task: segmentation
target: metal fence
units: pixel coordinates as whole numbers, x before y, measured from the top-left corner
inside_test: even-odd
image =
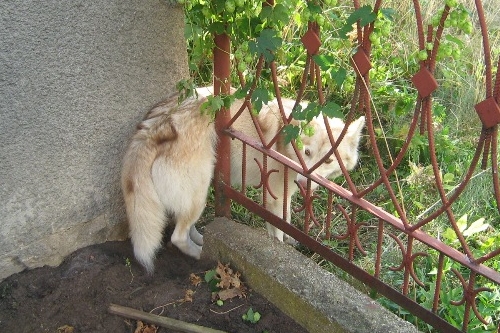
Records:
[[[491,168],[491,188],[496,206],[500,209],[500,187],[498,177],[497,143],[500,118],[500,71],[494,76],[484,10],[481,1],[475,1],[477,21],[483,40],[482,61],[485,67],[485,94],[482,101],[474,107],[483,125],[478,135],[476,151],[468,169],[459,184],[450,191],[443,180],[438,162],[433,123],[433,93],[439,88],[435,76],[437,64],[435,51],[430,51],[427,59],[420,62],[420,68],[411,79],[418,94],[404,143],[391,161],[383,160],[377,141],[369,72],[371,65],[371,43],[369,37],[373,30],[372,24],[362,27],[358,21],[356,25],[358,49],[352,57],[352,64],[357,74],[350,110],[346,118],[348,123],[358,115],[366,115],[366,133],[364,137],[370,148],[368,153],[376,162],[379,177],[370,184],[355,184],[342,164],[344,181],[341,185],[314,175],[314,168],[308,169],[273,150],[268,143],[233,130],[230,125],[235,121],[227,111],[219,113],[216,123],[220,136],[215,183],[216,215],[230,216],[229,201],[237,202],[294,238],[312,251],[364,284],[368,289],[389,299],[438,330],[444,332],[467,332],[471,321],[494,322],[499,326],[500,313],[486,319],[478,306],[478,297],[489,290],[488,286],[500,285],[500,275],[492,263],[500,261],[500,244],[494,244],[484,252],[472,249],[454,212],[454,203],[467,188],[477,169]],[[307,186],[299,185],[299,204],[292,209],[304,219],[298,227],[287,223],[283,217],[287,215],[285,202],[282,216],[277,216],[269,212],[262,201],[258,203],[247,197],[245,189],[230,187],[230,140],[241,140],[244,144],[244,152],[252,149],[262,153],[263,161],[274,159],[286,166],[283,171],[293,170],[307,176]],[[392,183],[415,134],[426,136],[429,146],[433,184],[432,190],[438,192],[439,202],[417,219],[408,219],[402,199],[404,194],[398,193]],[[298,99],[302,98],[304,87],[313,81],[321,104],[325,103],[320,76],[321,69],[312,59],[321,44],[319,27],[314,23],[309,23],[309,28],[302,39],[307,56],[301,88],[298,92]],[[214,93],[229,93],[230,59],[230,37],[223,34],[215,36],[214,61]],[[427,42],[438,45],[442,37],[444,22],[449,12],[447,5],[441,17],[441,24],[436,28],[424,26],[419,0],[413,1],[419,48],[423,50]],[[436,219],[444,217],[456,237],[458,245],[453,247],[428,233]],[[281,95],[276,72],[277,65],[274,61],[266,63],[262,55],[257,65],[257,78],[264,65],[270,69],[275,87],[274,95],[279,99]],[[400,263],[396,268],[387,264],[383,248],[392,243],[397,250]],[[265,163],[261,167],[262,177],[261,188],[264,194],[273,195],[266,178],[275,170],[267,170]],[[393,208],[391,213],[379,206],[374,193],[383,193],[389,197]],[[452,321],[443,319],[440,313],[444,306],[458,308],[458,316]],[[444,284],[453,284],[459,292],[452,295],[443,295]],[[252,85],[241,112],[250,112],[250,97],[256,85]],[[356,263],[355,259],[363,256],[371,263],[369,269]],[[344,252],[326,244],[331,240],[344,243]],[[325,195],[321,197],[311,190],[311,183],[317,183]],[[322,205],[327,213],[317,217],[313,205]],[[333,142],[329,156],[338,156],[338,143]],[[385,278],[388,272],[398,276],[396,283]],[[423,273],[431,287],[424,287],[422,280],[422,264],[425,269]],[[373,6],[375,12],[379,11],[382,1],[376,1]],[[418,288],[426,294],[425,298],[414,293]],[[435,268],[426,259],[430,256],[434,258]],[[360,1],[354,1],[354,8],[360,8]],[[289,119],[283,117],[283,123],[288,123]],[[430,279],[429,271],[434,268]]]

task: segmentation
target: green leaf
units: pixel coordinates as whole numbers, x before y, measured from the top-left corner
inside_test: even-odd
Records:
[[[230,109],[231,106],[235,99],[236,98],[232,95],[222,95],[222,99],[224,108],[229,109]]]
[[[273,8],[274,7],[268,6],[263,6],[261,12],[260,11],[260,16],[263,20],[266,19],[271,19]]]
[[[361,27],[363,27],[373,22],[374,22],[377,16],[373,11],[371,5],[366,5],[356,10],[348,17],[346,22],[339,32],[339,37],[346,39],[349,32],[353,30],[352,25],[356,23],[359,19]]]
[[[225,30],[225,25],[221,22],[213,22],[208,28],[209,31],[214,33],[217,34],[222,34]]]
[[[247,84],[246,86],[238,88],[236,92],[232,95],[237,99],[241,99],[245,98],[248,93],[248,92],[250,88],[250,84]]]
[[[347,34],[351,32],[353,29],[352,25],[346,24],[339,30],[339,37],[343,39],[348,39]]]
[[[323,13],[323,9],[318,5],[311,1],[308,1],[307,4],[309,10],[311,14],[321,14]]]
[[[282,131],[284,135],[285,145],[289,144],[291,141],[298,138],[300,133],[300,128],[297,126],[296,126],[289,124],[284,127]]]
[[[341,111],[341,106],[334,102],[329,102],[321,108],[321,112],[330,118],[339,118],[343,119],[344,115]]]
[[[186,24],[184,27],[184,35],[185,39],[188,39],[195,35],[195,26],[192,24]]]
[[[467,218],[468,218],[467,214],[465,214],[456,222],[458,227],[459,231],[462,232],[466,229],[467,225]]]
[[[223,12],[225,8],[225,4],[226,0],[214,0],[216,1],[212,1],[215,8],[216,8],[216,12],[219,13]]]
[[[454,175],[451,173],[446,173],[443,177],[443,182],[445,183],[449,183],[453,181],[454,179]]]
[[[202,114],[205,114],[213,116],[224,106],[224,101],[221,95],[213,95],[207,97],[207,101],[203,103],[202,104],[200,108]]]
[[[463,232],[463,236],[466,237],[468,237],[480,232],[481,232],[487,229],[490,225],[486,223],[484,223],[485,219],[486,218],[480,218],[474,222]]]
[[[370,5],[366,5],[362,7],[361,7],[353,12],[347,19],[346,24],[350,25],[351,26],[359,20],[360,20],[361,25],[364,26],[372,22],[376,19],[376,16],[374,12],[373,14],[372,8]]]
[[[289,21],[289,18],[290,14],[286,7],[282,4],[278,4],[273,7],[271,6],[264,6],[261,11],[260,15],[261,19],[268,19],[269,21],[278,23],[280,22],[284,23]]]
[[[335,59],[333,56],[325,55],[315,55],[314,57],[313,55],[313,60],[319,67],[320,65],[321,70],[326,71],[330,69],[335,63]]]
[[[464,42],[461,40],[460,39],[448,34],[445,37],[447,40],[452,42],[456,44],[461,48],[465,47],[464,46]]]
[[[257,323],[261,318],[261,316],[259,312],[254,312],[252,308],[250,307],[248,311],[244,314],[242,315],[242,319],[246,321],[248,321],[253,324]]]
[[[281,46],[282,42],[282,38],[276,36],[277,32],[271,29],[263,29],[259,37],[257,37],[255,41],[249,41],[249,48],[250,52],[259,55],[257,56],[263,55],[265,60],[268,62],[274,61],[274,56],[273,52],[277,50]]]
[[[391,21],[393,21],[396,14],[397,13],[396,10],[395,10],[391,8],[384,8],[380,10],[383,16],[390,20]]]
[[[292,117],[296,120],[303,120],[307,122],[307,123],[311,121],[314,117],[319,115],[320,112],[318,104],[314,102],[310,102],[304,109],[299,105],[295,108],[292,111]]]
[[[208,271],[207,271],[204,278],[207,283],[212,280],[213,280],[216,275],[216,271],[214,270],[210,270]]]
[[[250,307],[246,314],[247,314],[247,317],[252,318],[254,314],[253,309]]]
[[[267,105],[269,102],[271,98],[268,90],[264,88],[256,88],[252,94],[251,99],[251,101],[254,109],[258,114],[262,108],[263,104]]]
[[[447,228],[443,233],[442,235],[445,240],[449,243],[452,243],[457,241],[457,237],[455,231],[451,228]]]
[[[215,292],[220,291],[220,288],[218,286],[219,281],[217,279],[213,279],[209,281],[208,280],[208,285],[209,289],[211,292]]]
[[[287,8],[282,4],[278,4],[274,6],[274,8],[273,19],[278,22],[282,22],[284,23],[289,21],[290,14]]]
[[[347,70],[342,67],[335,71],[332,70],[330,73],[331,78],[333,79],[339,88],[341,87],[345,80],[347,76]]]
[[[372,7],[369,5],[365,5],[354,12],[355,16],[355,21],[360,20],[360,25],[363,27],[375,21],[377,16],[376,15],[372,10]]]
[[[190,79],[182,79],[184,80],[180,80],[176,85],[176,88],[179,93],[178,102],[179,104],[186,99],[192,96],[198,97],[197,96],[197,91],[196,91],[194,82]]]

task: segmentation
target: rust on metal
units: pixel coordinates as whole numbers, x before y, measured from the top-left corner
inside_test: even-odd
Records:
[[[355,69],[357,73],[361,76],[365,76],[369,71],[372,67],[370,60],[368,56],[361,46],[357,51],[352,57],[352,62]]]
[[[225,129],[230,119],[230,111],[223,108],[216,114],[215,126],[219,139],[217,149],[217,158],[214,177],[214,187],[216,200],[215,205],[215,212],[216,216],[223,216],[230,217],[231,213],[230,208],[230,200],[224,196],[223,187],[231,184],[230,177],[230,138],[221,132]],[[224,33],[220,34],[214,36],[215,47],[213,51],[214,57],[214,81],[213,83],[215,95],[230,93],[230,75],[231,71],[230,54],[230,39],[228,35]]]
[[[436,80],[432,74],[427,68],[424,67],[412,77],[411,81],[415,86],[421,98],[425,98],[427,97],[438,88],[438,84]]]
[[[301,37],[301,40],[307,51],[309,55],[316,55],[318,52],[321,45],[321,42],[316,32],[311,28],[309,28],[305,34]]]
[[[476,111],[481,121],[485,128],[490,128],[500,123],[500,108],[494,97],[490,97],[475,105]]]

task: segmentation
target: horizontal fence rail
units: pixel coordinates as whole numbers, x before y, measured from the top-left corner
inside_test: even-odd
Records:
[[[306,156],[299,143],[294,140],[290,143],[295,155],[287,157],[274,148],[283,138],[283,128],[293,121],[283,110],[277,67],[274,60],[266,61],[264,55],[260,55],[252,82],[245,82],[243,73],[239,72],[240,84],[248,89],[239,109],[216,120],[220,135],[225,138],[219,145],[219,159],[227,159],[217,165],[215,177],[217,214],[228,215],[229,199],[243,206],[292,237],[308,249],[364,284],[372,296],[382,295],[441,332],[467,332],[471,321],[479,321],[487,325],[493,321],[500,332],[500,312],[487,319],[478,306],[478,298],[500,284],[500,274],[492,263],[500,261],[500,244],[495,244],[483,251],[472,248],[459,218],[454,211],[454,206],[477,173],[489,167],[490,171],[492,198],[500,213],[500,189],[498,177],[498,124],[500,120],[500,70],[494,75],[484,9],[481,1],[475,1],[475,21],[482,34],[482,49],[477,60],[484,62],[484,97],[473,107],[482,124],[477,137],[477,147],[471,161],[460,182],[450,189],[443,178],[438,156],[440,152],[436,142],[433,109],[434,95],[440,87],[435,77],[440,64],[437,60],[437,51],[443,37],[443,30],[451,8],[445,5],[440,17],[440,23],[437,27],[425,26],[420,2],[416,0],[412,2],[417,35],[415,43],[419,50],[429,50],[411,79],[415,89],[414,108],[409,112],[407,134],[398,150],[388,160],[380,144],[376,105],[372,98],[370,71],[373,61],[371,52],[374,27],[373,23],[363,25],[358,19],[353,26],[357,47],[351,56],[351,64],[356,76],[349,110],[345,116],[346,129],[335,138],[325,117],[324,121],[332,149],[315,166],[306,166],[304,162]],[[398,172],[410,150],[412,141],[416,135],[427,139],[430,155],[428,174],[433,182],[429,189],[438,199],[436,203],[417,217],[408,215],[403,190],[397,186]],[[366,116],[366,123],[361,150],[364,158],[374,160],[378,175],[368,184],[356,184],[341,158],[340,144],[345,140],[347,128],[358,116]],[[298,104],[304,97],[306,87],[313,86],[320,106],[327,103],[322,85],[321,68],[313,58],[321,52],[321,32],[318,24],[309,21],[308,29],[301,38],[306,55],[301,84],[295,98]],[[280,116],[281,127],[270,140],[265,140],[251,102],[263,69],[267,70],[273,85]],[[215,38],[214,64],[215,92],[227,93],[229,89],[231,58],[230,36],[224,34]],[[289,211],[290,202],[282,201],[280,215],[268,210],[277,190],[271,187],[270,177],[278,173],[303,175],[305,180],[292,185],[299,188]],[[241,179],[229,179],[230,172],[228,159],[230,141],[242,142]],[[314,172],[329,159],[337,159],[342,175],[342,185],[327,179]],[[259,168],[262,199],[248,198],[247,170],[255,165]],[[453,245],[430,233],[438,219],[446,221],[446,227],[457,238]],[[235,129],[234,125],[243,114],[248,114],[256,128],[253,136]],[[444,306],[458,308],[454,322],[442,318],[441,313]],[[453,285],[458,292],[452,295],[443,295],[444,285]],[[390,200],[390,209],[381,206],[377,199],[380,195]],[[383,1],[375,1],[372,8],[375,14],[381,10]],[[280,190],[285,198],[291,189],[285,181]],[[360,1],[353,1],[353,10],[361,9]],[[246,157],[257,153],[261,157],[251,160]],[[389,246],[392,250],[391,261],[387,260]],[[269,169],[276,162],[283,167]],[[275,6],[274,2],[267,1],[264,6]],[[500,309],[500,299],[492,300]],[[294,223],[286,221],[292,214]],[[320,212],[315,210],[316,205],[323,208]],[[368,265],[359,265],[360,258]],[[243,185],[230,186],[231,182]]]

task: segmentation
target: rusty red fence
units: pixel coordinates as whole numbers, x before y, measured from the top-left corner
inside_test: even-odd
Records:
[[[352,56],[352,64],[357,74],[356,83],[347,123],[356,115],[366,115],[366,139],[371,145],[371,157],[376,160],[379,178],[367,185],[356,185],[340,162],[346,185],[340,185],[323,178],[270,148],[267,143],[233,130],[230,125],[234,120],[226,110],[217,116],[216,125],[220,135],[215,179],[216,215],[230,217],[229,200],[242,205],[291,236],[305,246],[372,289],[396,303],[441,332],[467,332],[471,320],[500,322],[500,311],[492,318],[484,318],[476,299],[492,285],[500,286],[500,273],[489,264],[500,259],[500,245],[493,246],[489,252],[478,253],[472,250],[458,224],[452,207],[467,187],[477,168],[486,168],[489,159],[492,179],[491,190],[500,213],[500,187],[498,177],[498,125],[500,121],[500,71],[494,76],[488,34],[482,2],[477,0],[475,4],[483,41],[483,50],[485,71],[485,97],[474,107],[483,125],[478,137],[476,151],[468,169],[459,185],[448,194],[441,178],[433,127],[433,93],[439,87],[435,78],[436,66],[436,52],[431,52],[429,58],[420,62],[420,68],[411,79],[418,94],[406,140],[391,163],[382,160],[382,155],[377,146],[370,90],[371,44],[369,37],[373,30],[372,24],[362,27],[357,23],[358,51]],[[245,189],[237,189],[230,186],[229,140],[241,140],[244,144],[244,151],[252,149],[261,152],[265,159],[274,159],[285,165],[284,171],[293,170],[307,176],[307,186],[299,185],[300,206],[294,210],[302,212],[303,221],[301,227],[288,224],[283,218],[286,214],[286,206],[282,217],[269,212],[262,202],[258,203],[247,197]],[[404,155],[408,152],[411,139],[418,132],[427,136],[431,156],[431,166],[440,200],[439,205],[416,221],[408,218],[398,196],[391,185],[391,176],[401,165]],[[305,65],[302,86],[298,93],[299,100],[308,79],[315,82],[320,105],[325,102],[320,78],[320,67],[311,60],[319,48],[319,27],[311,22],[303,40],[307,60]],[[223,34],[215,36],[214,63],[214,79],[215,93],[228,93],[230,78],[230,36]],[[424,286],[415,270],[419,261],[431,252],[437,253],[437,267],[426,304],[419,304],[411,294],[412,287]],[[419,0],[413,1],[419,48],[424,50],[426,42],[439,44],[449,7],[445,7],[440,26],[436,28],[424,26]],[[460,246],[454,248],[425,232],[439,216],[446,216],[449,226],[455,233]],[[401,260],[399,267],[387,267],[383,260],[383,245],[392,240],[399,249]],[[446,306],[461,306],[461,328],[438,315],[446,300]],[[369,195],[380,189],[388,194],[396,213],[392,214],[380,207]],[[440,291],[444,282],[450,279],[462,290],[457,299],[443,300]],[[367,255],[365,248],[375,242],[375,249],[371,255],[373,269],[369,271],[354,264],[354,257]],[[279,98],[280,93],[274,61],[266,64],[262,55],[257,66],[257,77],[264,64],[270,69],[275,86],[274,94]],[[384,270],[400,273],[401,281],[397,287],[381,279]],[[342,240],[348,248],[343,254],[325,245],[325,240]],[[272,170],[262,169],[262,192],[272,193],[266,178]],[[310,189],[313,182],[318,184],[328,194],[322,200]],[[333,215],[342,216],[341,232],[332,230]],[[316,203],[324,206],[328,213],[324,216],[315,216],[313,207]],[[311,237],[310,226],[316,226],[325,231],[320,237]],[[452,262],[460,269],[445,270],[445,262]],[[338,156],[337,146],[333,141],[330,155]],[[376,1],[372,7],[376,13],[380,8],[382,1]],[[250,112],[250,103],[245,103],[241,112]],[[354,8],[360,8],[359,1],[354,0]],[[255,84],[247,94],[250,98]]]

